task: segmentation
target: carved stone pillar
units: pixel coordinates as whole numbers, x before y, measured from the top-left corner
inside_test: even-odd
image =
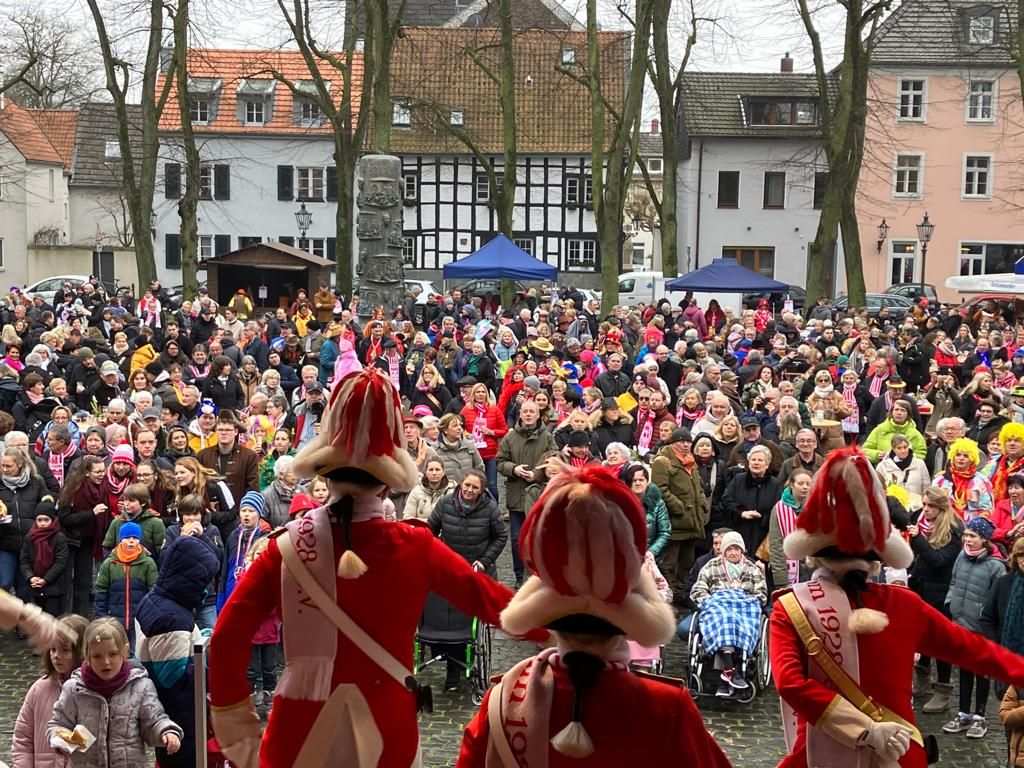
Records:
[[[401,194],[402,166],[400,158],[386,155],[366,155],[358,161],[356,174],[357,196],[356,201],[358,209],[356,231],[359,244],[356,270],[360,304],[360,315],[367,316],[378,306],[383,306],[387,316],[401,303],[405,292],[402,247],[404,242],[402,198]]]

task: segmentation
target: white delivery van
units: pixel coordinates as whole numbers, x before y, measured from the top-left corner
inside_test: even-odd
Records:
[[[634,306],[641,302],[648,305],[659,298],[666,297],[668,293],[665,287],[666,280],[661,272],[647,271],[637,271],[620,274],[618,279],[619,303],[623,305]]]

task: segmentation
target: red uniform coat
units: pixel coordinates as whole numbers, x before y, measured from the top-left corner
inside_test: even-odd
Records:
[[[435,591],[460,610],[494,624],[513,594],[509,589],[479,573],[428,530],[376,519],[352,525],[352,546],[369,568],[358,580],[337,579],[337,603],[365,631],[407,668],[412,669],[413,641],[428,591]],[[249,645],[260,624],[276,608],[280,609],[282,559],[276,541],[272,539],[265,553],[255,560],[233,593],[220,616],[211,641],[209,670],[211,704],[220,707],[234,705],[249,696],[247,674]],[[347,637],[338,632],[332,686],[355,682],[365,697],[383,738],[383,751],[378,768],[409,768],[414,758],[418,744],[415,697],[368,659]],[[287,700],[276,696],[259,755],[261,768],[290,768],[324,702]],[[342,552],[340,527],[332,526],[335,552]],[[282,628],[287,643],[288,624]]]
[[[728,768],[731,764],[704,726],[701,716],[688,692],[683,688],[623,671],[607,670],[599,675],[596,686],[586,692],[583,701],[582,723],[594,744],[595,752],[587,758],[570,758],[550,748],[548,752],[548,768],[622,768],[626,766],[664,766],[667,756],[674,756],[682,764],[696,768]],[[489,738],[487,711],[492,688],[487,694],[480,709],[466,728],[456,768],[484,768]],[[564,669],[553,664],[555,686],[549,725],[549,738],[560,732],[570,721],[573,696],[573,688]]]
[[[905,588],[871,585],[863,595],[863,606],[884,612],[889,618],[889,625],[881,633],[857,635],[861,690],[881,704],[913,724],[912,683],[915,652],[961,665],[977,673],[1020,685],[1024,682],[1024,659],[976,634],[957,625],[923,602],[919,596]],[[798,718],[798,736],[792,753],[781,761],[779,768],[807,768],[805,728],[807,722],[817,723],[837,693],[807,675],[808,658],[804,646],[784,609],[777,607],[772,613],[769,644],[774,680],[780,696],[795,710]],[[923,748],[912,742],[909,750],[900,761],[902,768],[926,768],[927,760]]]

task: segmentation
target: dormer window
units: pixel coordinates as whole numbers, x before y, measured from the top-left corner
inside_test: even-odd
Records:
[[[568,47],[563,47],[561,54],[561,62],[563,66],[573,66],[576,61],[575,50]]]
[[[219,78],[189,78],[188,83],[188,93],[190,101],[190,118],[192,123],[196,125],[207,125],[215,121],[222,83]]]
[[[817,104],[813,101],[778,98],[755,98],[750,100],[749,113],[749,126],[813,126],[818,124]]]
[[[273,108],[273,97],[276,85],[275,81],[271,79],[257,79],[244,79],[240,82],[237,90],[238,110],[238,119],[241,124],[246,125],[263,126],[271,120]]]
[[[315,84],[311,81],[298,81],[295,85],[293,116],[295,123],[302,127],[315,128],[322,126],[324,121],[324,116],[319,103],[319,92]],[[329,93],[332,85],[328,80],[324,85]]]
[[[995,16],[991,15],[986,15],[978,14],[969,16],[968,21],[968,42],[972,45],[989,45],[995,42]]]
[[[399,100],[393,102],[392,125],[399,127],[409,127],[411,123],[411,112],[409,103],[405,101]],[[452,124],[457,125],[453,119]],[[451,114],[453,118],[455,113]]]

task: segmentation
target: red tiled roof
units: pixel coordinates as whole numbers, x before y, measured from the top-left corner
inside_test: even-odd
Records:
[[[34,119],[29,111],[21,108],[8,98],[5,102],[4,109],[0,110],[0,130],[26,160],[31,161],[51,163],[63,165],[63,159]]]
[[[293,94],[285,84],[278,82],[274,84],[272,112],[270,120],[260,125],[244,125],[238,118],[238,87],[247,79],[274,82],[272,72],[278,72],[292,82],[312,80],[304,59],[299,51],[272,50],[189,49],[188,69],[190,79],[216,79],[221,81],[216,114],[209,124],[192,126],[196,133],[331,134],[332,128],[326,119],[319,128],[305,127],[296,123],[293,113]],[[176,89],[173,85],[160,122],[161,130],[173,131],[181,129]],[[343,94],[342,73],[323,61],[320,68],[323,78],[331,83],[331,93],[339,104]],[[363,79],[362,54],[356,54],[352,79],[353,101],[358,101]],[[158,92],[163,86],[166,73],[158,75],[157,87]]]
[[[70,170],[74,152],[78,114],[78,110],[64,109],[32,109],[27,110],[62,159],[66,169]]]

